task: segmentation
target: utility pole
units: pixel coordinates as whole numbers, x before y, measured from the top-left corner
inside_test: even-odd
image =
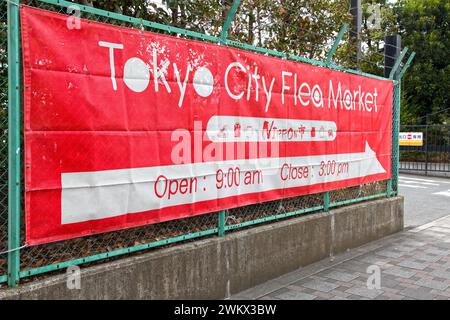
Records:
[[[352,16],[352,23],[350,31],[350,35],[353,39],[356,47],[356,61],[359,67],[359,62],[361,58],[361,38],[362,16],[362,11],[361,0],[351,0],[350,3],[350,13]]]

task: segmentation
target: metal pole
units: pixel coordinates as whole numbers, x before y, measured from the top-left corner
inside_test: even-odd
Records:
[[[395,63],[400,55],[401,51],[401,35],[388,35],[390,36],[385,36],[384,41],[385,42],[384,47],[384,77],[388,78]],[[395,75],[398,76],[398,74]]]
[[[397,78],[401,79],[402,78],[409,67],[411,63],[414,58],[416,53],[414,52],[412,52],[407,60],[405,64],[400,72],[399,77]]]
[[[404,66],[402,70],[401,69],[396,83],[394,80],[394,94],[393,115],[393,122],[392,149],[392,179],[388,181],[388,194],[391,190],[393,195],[398,195],[398,182],[399,170],[400,150],[399,142],[400,120],[401,98],[401,82],[402,78],[406,71],[409,67],[415,55],[414,51],[408,59]],[[399,55],[393,67],[389,70],[385,68],[385,74],[389,73],[389,78],[392,79],[394,78],[406,53],[408,49],[404,48]]]
[[[393,115],[392,122],[393,120],[392,133],[392,183],[393,187],[392,188],[393,194],[398,195],[398,186],[399,164],[399,156],[400,152],[399,145],[399,136],[400,122],[401,86],[401,82],[399,79],[394,85],[394,94]]]
[[[17,286],[19,281],[20,261],[20,222],[20,214],[21,210],[20,197],[21,188],[20,165],[20,99],[20,69],[19,34],[19,0],[10,0],[7,5],[8,25],[8,251],[8,285],[12,287]]]
[[[387,181],[387,197],[391,197],[392,195],[392,179],[391,179]]]
[[[232,5],[229,11],[226,19],[222,28],[221,35],[221,40],[225,43],[228,35],[228,31],[232,21],[233,21],[235,15],[240,4],[241,0],[234,0]]]
[[[389,79],[394,79],[394,77],[401,63],[401,62],[406,54],[406,53],[408,50],[409,49],[405,47],[401,52],[394,65],[389,75]]]
[[[220,211],[219,210],[218,223],[218,236],[220,237],[224,237],[225,233],[226,214],[226,211],[224,210]]]
[[[359,68],[359,62],[361,58],[361,38],[360,33],[361,35],[362,19],[362,9],[361,0],[351,0],[350,3],[350,13],[352,16],[352,27],[350,31],[350,35],[354,37],[356,45],[356,59],[358,66],[358,70]]]
[[[324,211],[327,212],[329,211],[330,201],[329,193],[328,191],[324,193]]]
[[[348,25],[346,22],[341,28],[333,45],[330,51],[327,56],[326,66],[327,64],[328,68],[331,64],[333,56],[346,31],[348,30]]]
[[[395,193],[398,193],[398,183],[399,161],[400,156],[399,145],[399,140],[400,118],[401,96],[401,81],[406,71],[409,67],[411,63],[415,56],[415,52],[412,52],[402,69],[398,72],[397,68],[398,69],[400,65],[401,61],[406,53],[407,48],[398,55],[395,65],[391,69],[385,60],[385,76],[388,76],[394,78],[396,75],[398,73],[397,82],[398,89],[394,88],[395,91],[394,94],[396,97],[396,104],[394,113],[398,118],[398,129],[395,135],[396,148],[398,151],[398,158],[396,164],[396,168],[395,185]],[[400,36],[395,36],[399,38],[395,42],[399,46],[393,49],[400,50]],[[392,47],[391,49],[384,52],[392,52]],[[394,147],[394,138],[393,140],[393,149]],[[386,55],[385,59],[389,59]],[[394,118],[394,124],[396,121]],[[393,165],[394,163],[394,157],[393,159]],[[390,40],[393,44],[392,39]]]

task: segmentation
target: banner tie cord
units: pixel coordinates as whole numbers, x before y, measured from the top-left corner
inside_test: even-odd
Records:
[[[26,244],[20,247],[11,249],[6,251],[0,252],[0,255],[2,255],[12,252],[28,247],[28,245]]]

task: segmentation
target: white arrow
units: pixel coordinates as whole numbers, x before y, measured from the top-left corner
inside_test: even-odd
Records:
[[[246,194],[346,180],[386,172],[378,160],[374,151],[366,144],[364,153],[357,153],[281,158],[268,158],[235,160],[164,166],[87,172],[65,173],[61,174],[62,188],[61,206],[62,210],[62,223],[66,224],[112,217],[202,201],[218,199]]]

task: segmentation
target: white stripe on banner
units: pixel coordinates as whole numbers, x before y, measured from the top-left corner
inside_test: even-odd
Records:
[[[66,224],[94,220],[174,206],[247,194],[351,179],[386,172],[378,160],[374,151],[366,144],[365,152],[359,153],[283,158],[264,158],[248,160],[237,160],[127,169],[110,170],[91,172],[62,173],[62,224]]]

